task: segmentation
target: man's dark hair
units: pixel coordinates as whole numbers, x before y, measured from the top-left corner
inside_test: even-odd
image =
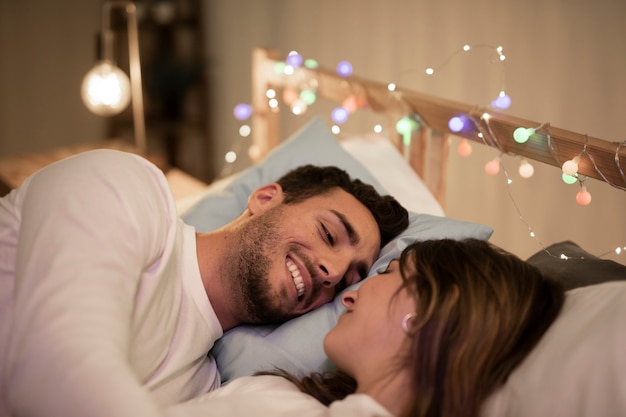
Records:
[[[311,165],[304,165],[288,172],[277,181],[283,189],[285,204],[295,204],[316,196],[330,192],[333,188],[338,187],[355,197],[361,203],[371,212],[378,226],[381,237],[381,248],[408,227],[408,212],[395,198],[389,195],[382,195],[377,192],[374,187],[357,179],[351,179],[347,172],[339,168],[332,166],[323,167]]]

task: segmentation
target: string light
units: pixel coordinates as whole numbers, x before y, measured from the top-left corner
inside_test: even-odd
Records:
[[[577,175],[570,175],[563,173],[562,176],[562,181],[566,184],[570,185],[576,183],[578,180]]]
[[[353,95],[351,95],[344,99],[342,103],[342,107],[348,111],[348,113],[352,113],[358,109],[359,107],[359,103],[357,97]]]
[[[298,99],[294,100],[294,101],[291,106],[291,110],[294,115],[298,115],[302,114],[306,111],[308,107],[306,103],[302,100],[298,98]]]
[[[252,114],[252,108],[249,104],[241,103],[235,106],[233,111],[235,118],[241,121],[247,120]]]
[[[562,167],[562,171],[565,175],[569,176],[573,176],[577,174],[578,170],[578,164],[580,160],[580,156],[576,156],[576,157],[563,163]]]
[[[464,118],[461,116],[454,116],[449,120],[448,125],[448,126],[451,131],[456,133],[461,131],[464,127]]]
[[[310,58],[304,60],[304,66],[309,69],[317,69],[319,66],[318,62],[314,59]]]
[[[522,158],[518,172],[522,178],[527,178],[525,179],[532,177],[534,173],[534,167],[530,164],[526,158]]]
[[[417,115],[411,115],[409,116],[405,116],[399,119],[396,123],[396,131],[403,136],[403,143],[407,148],[411,142],[411,138],[412,134],[420,128],[420,124]]]
[[[249,125],[245,124],[239,127],[239,135],[242,137],[248,137],[251,133],[251,129]]]
[[[497,175],[500,169],[500,165],[501,161],[500,157],[495,157],[495,158],[488,162],[486,164],[484,169],[487,174],[493,176]]]
[[[511,98],[503,91],[501,91],[498,96],[491,104],[492,107],[504,110],[509,108],[511,104]]]
[[[339,62],[336,69],[338,74],[343,77],[347,77],[351,75],[353,70],[352,65],[350,62],[346,61],[342,61],[340,62]]]
[[[304,89],[300,92],[299,96],[303,101],[305,103],[309,106],[314,104],[316,102],[317,98],[317,94],[314,90],[310,89]]]
[[[303,59],[302,55],[295,51],[291,51],[288,55],[286,59],[286,63],[291,66],[296,68],[301,66],[303,63]]]
[[[225,162],[231,164],[235,162],[237,158],[237,153],[231,150],[225,154]]]
[[[521,144],[527,142],[529,139],[531,135],[535,133],[535,129],[533,128],[529,128],[519,127],[513,132],[513,137],[516,142]]]
[[[577,193],[576,197],[576,201],[579,205],[584,206],[588,206],[591,202],[591,194],[587,191],[585,186],[581,185],[581,190]]]
[[[576,202],[581,205],[589,205],[592,199],[591,195],[584,184],[586,177],[578,175],[578,164],[583,156],[587,156],[600,176],[606,183],[626,191],[626,177],[620,163],[620,149],[626,142],[618,143],[615,154],[615,162],[625,186],[612,184],[598,168],[592,156],[587,151],[587,136],[584,149],[578,156],[566,161],[561,165],[563,181],[568,184],[579,182],[581,188],[576,195]],[[490,113],[484,112],[476,115],[484,124],[479,123],[472,115],[474,109],[470,114],[453,116],[447,125],[451,132],[457,133],[466,128],[468,120],[473,123],[477,131],[476,136],[488,145],[496,147],[502,154],[503,150],[489,123]],[[310,86],[294,87],[295,94],[288,88],[283,89],[283,101],[290,106],[293,114],[301,114],[307,111],[308,107],[314,104],[317,98],[316,87],[317,79],[312,79]],[[367,94],[349,94],[340,106],[332,110],[331,117],[336,124],[331,126],[331,131],[336,135],[342,131],[338,125],[346,121],[349,114],[367,105],[364,98]],[[542,248],[548,252],[544,245],[540,242],[529,224],[523,217],[510,189],[513,183],[499,156],[485,164],[484,170],[489,175],[496,175],[502,170],[506,179],[507,192],[522,222],[527,226],[530,237],[537,240]],[[318,62],[312,59],[305,59],[295,51],[291,51],[285,61],[276,63],[273,69],[278,75],[293,76],[301,66],[311,69],[318,68]],[[421,121],[416,113],[397,120],[396,129],[402,136],[404,145],[409,147],[413,133],[420,129]],[[557,154],[546,128],[550,125],[546,123],[536,128],[520,127],[513,132],[513,139],[519,143],[525,143],[536,135],[541,129],[545,129],[549,147],[558,164]],[[502,87],[497,98],[490,103],[490,107],[498,109],[508,109],[511,104],[511,100]],[[249,105],[241,104],[234,109],[235,118],[244,121],[251,116],[252,110]],[[521,177],[528,178],[534,174],[534,167],[523,157],[518,170]],[[266,94],[271,111],[279,111],[279,103],[275,89],[267,89]],[[343,77],[352,76],[352,65],[347,61],[341,61],[336,68],[338,74]],[[458,150],[461,155],[467,156],[471,154],[471,143],[462,137]],[[228,165],[233,165],[239,155],[235,148],[226,154],[225,159]],[[387,90],[397,99],[402,100],[401,94],[397,93],[397,85],[391,81],[387,86]],[[426,74],[432,75],[441,70],[456,54],[439,66],[426,68]],[[251,144],[248,148],[248,155],[254,160],[258,159],[259,151],[257,146]],[[240,126],[239,133],[242,138],[250,135],[251,130],[249,124]],[[506,58],[501,47],[495,48],[499,62],[503,62]],[[465,44],[460,51],[468,52],[476,48]],[[614,253],[619,254],[626,251],[626,247],[617,247]],[[380,134],[384,129],[378,123],[373,130]],[[351,79],[348,86],[358,85]],[[487,44],[477,46],[490,48]],[[567,259],[572,259],[564,255],[560,255]]]
[[[467,157],[471,155],[472,151],[472,147],[468,140],[464,138],[462,138],[458,146],[457,151],[460,156]]]
[[[337,107],[332,111],[331,116],[332,120],[336,123],[341,124],[345,123],[347,120],[349,115],[349,111],[343,107]]]

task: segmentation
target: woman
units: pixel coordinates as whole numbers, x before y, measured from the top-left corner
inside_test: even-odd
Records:
[[[564,301],[562,284],[547,279],[534,267],[514,256],[484,241],[471,239],[466,241],[444,240],[417,242],[404,249],[400,259],[392,262],[384,273],[366,280],[358,289],[341,294],[347,311],[325,338],[324,349],[339,370],[325,375],[316,374],[300,379],[281,371],[235,380],[223,388],[196,401],[196,407],[204,402],[205,408],[197,415],[242,415],[252,412],[256,415],[339,416],[478,416],[483,402],[509,375],[531,350],[557,316]],[[184,414],[191,415],[192,406]]]

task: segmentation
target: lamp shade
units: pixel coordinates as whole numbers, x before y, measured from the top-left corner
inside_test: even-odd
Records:
[[[111,116],[119,113],[127,107],[131,98],[131,94],[129,77],[118,67],[111,62],[105,60],[100,62],[86,74],[82,82],[81,91],[82,99],[89,110],[98,115],[103,116]]]

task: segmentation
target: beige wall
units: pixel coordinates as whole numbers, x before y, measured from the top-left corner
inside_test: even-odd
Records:
[[[356,74],[386,82],[393,80],[406,87],[471,104],[486,105],[498,94],[501,83],[499,65],[490,63],[487,49],[476,49],[473,53],[458,56],[443,68],[438,77],[427,78],[422,72],[425,67],[441,65],[462,45],[503,45],[506,56],[506,90],[514,102],[508,112],[513,115],[616,141],[626,139],[621,121],[626,115],[626,50],[621,44],[626,37],[626,2],[619,0],[411,0],[357,0],[277,1],[214,0],[207,9],[212,77],[214,82],[215,138],[236,138],[238,123],[230,113],[236,103],[250,100],[249,87],[250,49],[256,46],[269,46],[286,53],[293,48],[329,67],[344,59],[351,61]],[[507,191],[504,176],[489,177],[483,173],[483,165],[495,156],[494,150],[475,145],[471,158],[462,158],[452,152],[446,213],[451,217],[489,224],[495,228],[494,242],[522,256],[528,256],[552,242],[571,239],[598,255],[626,245],[626,193],[595,180],[589,180],[587,186],[593,197],[591,205],[583,208],[575,203],[576,186],[564,186],[556,168],[536,163],[534,177],[525,181],[517,175],[519,160],[505,157],[505,166],[515,183]],[[230,146],[229,141],[220,141],[221,147],[214,157],[218,160]],[[283,135],[293,132],[299,123],[284,124]],[[371,123],[363,121],[348,129],[370,129]],[[608,257],[626,264],[626,255]],[[530,239],[529,225],[538,237]],[[308,119],[309,113],[298,120]]]
[[[626,37],[626,3],[622,0],[385,0],[205,0],[207,72],[211,85],[214,154],[206,156],[217,166],[237,135],[238,122],[232,117],[233,105],[250,100],[250,52],[254,46],[272,47],[286,53],[293,48],[329,67],[346,58],[351,61],[357,74],[386,82],[393,80],[406,87],[479,106],[487,104],[501,88],[498,66],[489,62],[485,48],[454,58],[436,77],[426,78],[422,72],[423,67],[439,65],[464,44],[503,45],[506,56],[506,89],[513,101],[510,114],[617,141],[625,140],[622,120],[626,114],[626,50],[621,43]],[[93,36],[99,24],[99,0],[0,0],[0,155],[40,149],[60,144],[103,138],[103,120],[86,112],[78,93],[81,78],[93,62]],[[450,217],[489,224],[495,228],[494,242],[524,257],[546,244],[570,238],[594,253],[600,254],[626,244],[626,194],[593,179],[587,183],[594,200],[589,207],[579,207],[574,200],[576,189],[561,183],[557,169],[535,163],[535,177],[524,181],[517,176],[518,160],[506,158],[505,165],[515,182],[508,193],[503,176],[489,177],[483,174],[483,164],[494,156],[493,150],[475,146],[471,158],[462,158],[452,152],[447,212]],[[284,124],[284,136],[294,131],[310,114]],[[357,118],[353,130],[369,129],[367,118]],[[538,239],[530,239],[525,222],[532,226]],[[610,257],[625,263],[626,255]]]

